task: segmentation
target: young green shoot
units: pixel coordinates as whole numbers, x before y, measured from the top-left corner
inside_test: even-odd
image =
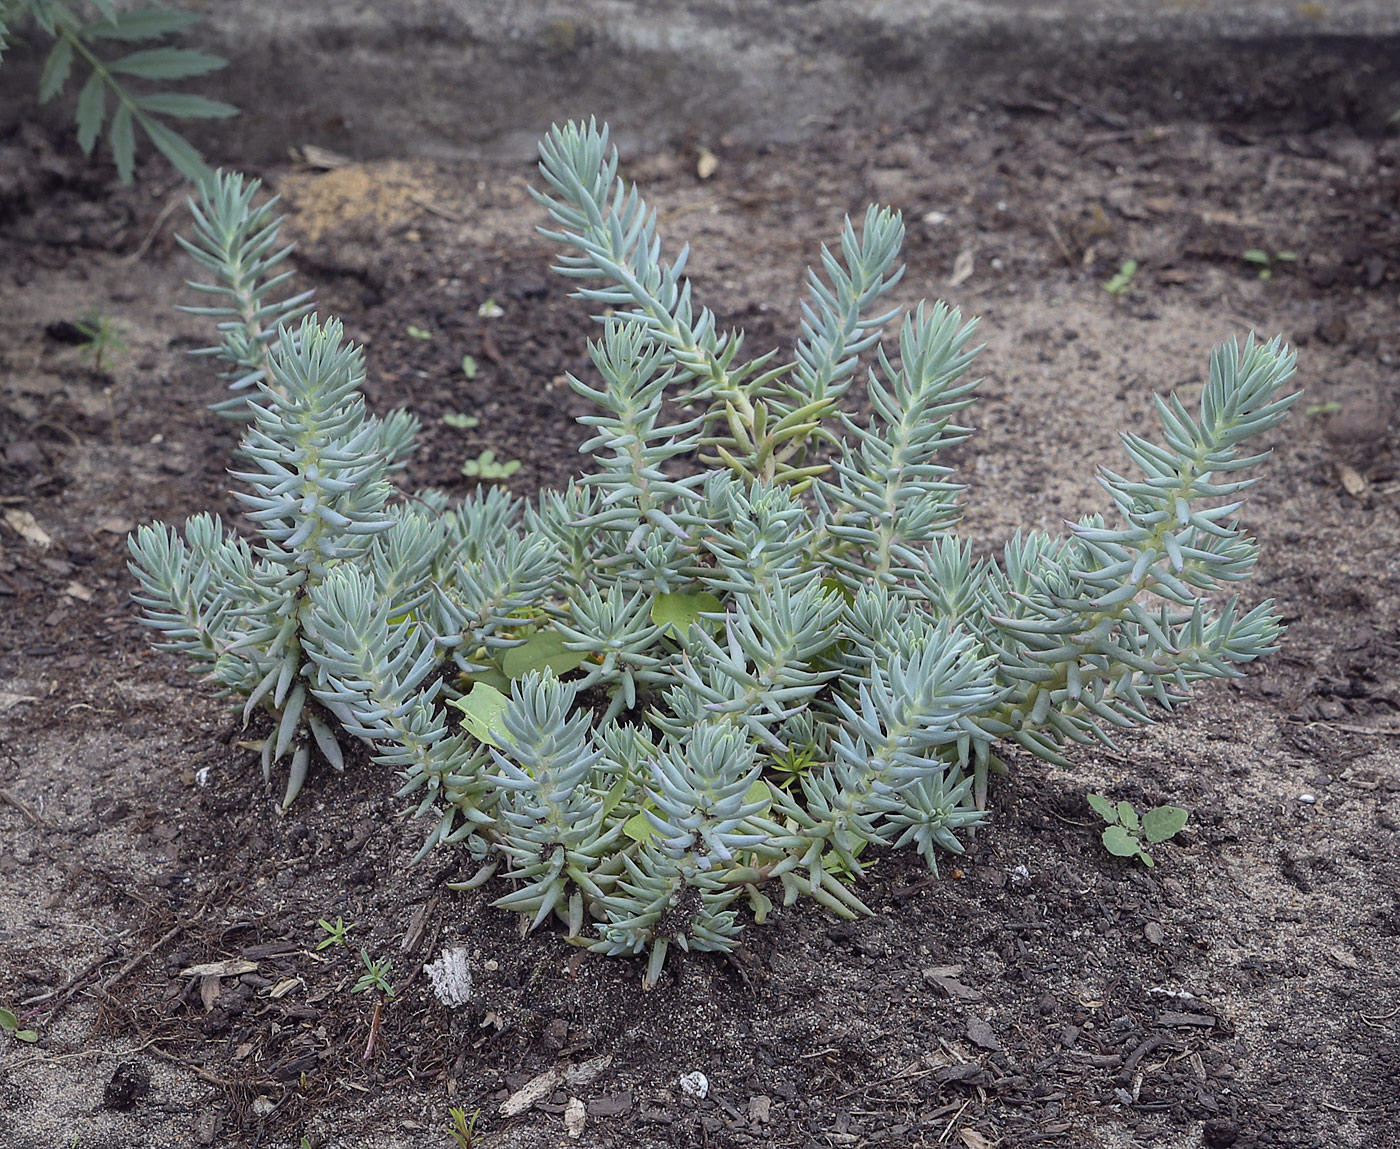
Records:
[[[1150,809],[1141,814],[1127,801],[1113,802],[1101,794],[1090,793],[1088,797],[1089,806],[1108,824],[1101,835],[1104,846],[1114,856],[1138,859],[1146,867],[1155,866],[1154,860],[1143,844],[1156,844],[1171,838],[1185,826],[1189,817],[1188,811],[1180,807],[1165,805]]]
[[[1122,263],[1119,270],[1108,280],[1103,285],[1103,290],[1116,300],[1125,296],[1130,292],[1133,279],[1138,269],[1138,264],[1135,260],[1129,259]]]
[[[326,919],[319,920],[318,925],[328,935],[316,945],[316,950],[320,952],[334,945],[348,947],[348,933],[353,927],[353,923],[344,923],[342,917],[338,915],[333,924]]]

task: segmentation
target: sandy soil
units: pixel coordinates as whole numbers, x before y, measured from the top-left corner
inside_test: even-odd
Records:
[[[690,958],[644,995],[635,963],[584,956],[547,931],[524,938],[487,892],[448,892],[461,860],[442,852],[408,869],[424,828],[398,817],[392,778],[360,762],[341,777],[316,776],[289,815],[279,816],[234,720],[175,659],[150,652],[130,602],[124,536],[135,523],[211,510],[237,517],[225,472],[238,429],[205,412],[218,384],[185,352],[207,340],[198,321],[172,311],[192,270],[174,244],[180,189],[158,168],[122,191],[61,142],[21,130],[0,145],[0,779],[0,1000],[40,1033],[34,1046],[0,1035],[0,1144],[29,1146],[448,1146],[448,1106],[480,1111],[477,1145],[683,1146],[1400,1146],[1400,714],[1400,531],[1395,424],[1400,145],[1338,126],[1309,131],[1124,117],[1069,98],[1031,107],[963,109],[932,130],[846,133],[789,149],[722,148],[706,181],[688,148],[626,157],[673,242],[692,241],[696,293],[761,348],[790,339],[806,263],[870,199],[900,207],[910,227],[901,303],[941,296],[984,319],[978,433],[955,454],[968,494],[967,536],[992,551],[1014,531],[1106,507],[1093,468],[1117,460],[1116,432],[1151,429],[1151,392],[1195,394],[1212,344],[1253,329],[1295,341],[1306,391],[1244,513],[1264,552],[1252,598],[1275,597],[1291,626],[1284,651],[1109,752],[1076,753],[1073,773],[1022,758],[992,796],[993,820],[956,872],[931,882],[913,857],[882,859],[862,893],[879,915],[852,925],[809,905],[782,911],[732,959]],[[459,465],[485,448],[524,464],[509,485],[526,492],[579,472],[577,403],[558,377],[582,369],[590,321],[551,273],[525,166],[396,164],[262,172],[286,196],[302,275],[369,350],[373,406],[410,405],[426,424],[407,482],[468,490]],[[1084,798],[1089,791],[1190,807],[1192,821],[1149,871],[1104,853]],[[393,959],[396,987],[375,1057],[362,1061],[371,1008],[352,993],[358,951],[317,946],[320,917],[353,922],[352,943]],[[433,999],[420,967],[450,943],[473,951],[477,997],[455,1018]],[[93,306],[121,326],[127,346],[99,371],[78,355],[63,325]],[[502,1100],[551,1067],[572,1075],[521,1116],[502,1116]],[[256,965],[219,981],[181,972],[227,958]],[[1140,266],[1122,299],[1101,286],[1130,257]],[[1265,280],[1242,254],[1296,252]],[[687,1097],[678,1079],[697,1069],[709,1077],[706,1099]],[[571,1097],[587,1115],[577,1141],[563,1130]],[[440,422],[454,412],[481,418],[469,431]],[[487,297],[506,314],[478,318]]]

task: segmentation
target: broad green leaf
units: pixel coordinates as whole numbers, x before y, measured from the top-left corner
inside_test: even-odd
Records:
[[[105,116],[105,84],[101,75],[95,71],[81,88],[76,107],[76,118],[78,127],[77,140],[84,153],[90,155],[100,133]]]
[[[210,171],[197,150],[183,137],[159,121],[143,116],[141,123],[151,141],[179,172],[192,182],[198,184],[209,177]]]
[[[116,73],[152,79],[177,79],[206,74],[224,67],[228,62],[223,58],[196,50],[166,47],[140,50],[122,57],[108,65],[109,70]]]
[[[1260,249],[1249,249],[1243,252],[1243,259],[1249,262],[1266,266],[1271,262],[1268,253]]]
[[[763,802],[763,807],[758,811],[756,816],[765,817],[771,807],[771,794],[767,783],[760,777],[750,787],[745,793],[744,804]]]
[[[1121,857],[1131,857],[1139,853],[1141,846],[1141,840],[1122,826],[1111,826],[1103,831],[1102,836],[1103,844],[1111,854]]]
[[[605,816],[609,815],[615,810],[627,793],[630,781],[626,773],[620,776],[604,797],[602,805],[602,811]]]
[[[1131,831],[1136,832],[1139,828],[1139,817],[1133,806],[1128,801],[1120,801],[1117,805],[1118,821],[1121,825]]]
[[[511,679],[519,678],[533,670],[551,669],[557,676],[561,676],[581,665],[585,659],[585,654],[567,649],[562,635],[551,628],[537,631],[528,636],[523,644],[506,650],[501,659],[502,670]]]
[[[1165,805],[1145,812],[1142,819],[1144,835],[1149,843],[1155,843],[1167,840],[1183,829],[1189,818],[1189,812],[1185,809],[1169,805]]]
[[[644,845],[652,840],[656,835],[656,828],[647,817],[644,811],[640,811],[627,820],[623,828],[625,834],[634,841]]]
[[[224,118],[239,115],[239,110],[231,104],[197,95],[173,92],[160,92],[135,97],[135,104],[146,112],[178,118]]]
[[[448,703],[463,712],[463,724],[472,735],[482,742],[499,749],[501,744],[497,739],[506,732],[500,718],[510,704],[510,698],[490,685],[478,682],[467,695],[460,699],[452,700]]]
[[[197,23],[201,17],[194,13],[168,9],[152,8],[113,16],[110,0],[94,0],[94,4],[100,9],[107,22],[93,24],[83,29],[84,35],[100,39],[135,41],[160,38]]]
[[[70,74],[73,58],[73,46],[71,41],[64,37],[55,42],[45,61],[39,84],[38,97],[41,104],[47,102],[60,92],[66,83]]]
[[[1115,804],[1100,794],[1091,793],[1086,796],[1090,807],[1106,822],[1112,825],[1118,823],[1118,813]]]
[[[833,575],[822,578],[821,587],[830,594],[835,594],[840,596],[849,607],[855,600],[855,593],[844,583]]]
[[[691,625],[699,620],[702,613],[723,613],[723,605],[717,597],[708,592],[686,593],[673,592],[657,594],[653,600],[650,613],[654,625],[672,629],[678,637],[683,637]]]
[[[473,684],[482,683],[493,687],[505,694],[509,693],[511,686],[511,679],[496,667],[492,666],[480,671],[474,671],[470,677]]]
[[[119,177],[123,184],[131,184],[134,170],[134,140],[131,107],[125,103],[120,103],[113,116],[109,130],[109,137]]]
[[[115,23],[118,18],[115,11],[112,0],[92,0],[93,5],[101,14],[106,21]]]
[[[24,1029],[15,1031],[14,1035],[17,1040],[27,1043],[36,1043],[39,1039],[39,1035],[36,1031],[28,1029]]]
[[[18,1018],[12,1011],[4,1008],[0,1008],[0,1030],[9,1031],[13,1031],[18,1028],[19,1023]]]

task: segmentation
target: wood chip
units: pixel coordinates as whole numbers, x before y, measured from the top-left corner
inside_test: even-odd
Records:
[[[1212,1028],[1216,1024],[1216,1020],[1213,1016],[1202,1014],[1178,1012],[1169,1012],[1161,1014],[1154,1024],[1159,1027],[1189,1027]]]
[[[563,1076],[558,1068],[552,1067],[533,1078],[507,1098],[500,1106],[501,1115],[507,1117],[517,1116],[525,1112],[539,1102],[548,1098],[563,1081]]]
[[[64,593],[68,596],[83,602],[91,602],[94,596],[94,592],[80,583],[73,581],[68,584]]]
[[[603,1054],[576,1065],[569,1066],[565,1072],[565,1080],[572,1087],[580,1087],[590,1084],[596,1079],[610,1066],[612,1059],[611,1054]]]
[[[212,1010],[222,990],[220,978],[215,976],[204,976],[200,982],[199,992],[206,1014]]]
[[[52,537],[40,527],[31,512],[15,508],[5,509],[3,518],[8,526],[27,541],[42,548],[46,549],[52,545]]]
[[[947,281],[947,286],[951,288],[957,287],[971,277],[974,271],[974,254],[971,248],[961,251],[956,258],[953,270]]]
[[[719,162],[717,156],[708,149],[701,147],[699,151],[696,169],[698,177],[702,180],[706,180],[712,177],[717,170]]]
[[[768,1124],[771,1118],[771,1099],[765,1095],[756,1095],[749,1099],[748,1113],[749,1121],[754,1124]]]
[[[963,966],[942,966],[923,969],[922,975],[926,983],[942,990],[952,997],[971,1002],[982,1001],[983,994],[958,980],[958,976],[962,971]]]
[[[1346,493],[1354,497],[1358,497],[1365,493],[1368,485],[1365,478],[1354,468],[1345,464],[1339,464],[1337,468],[1338,479]]]
[[[587,1116],[587,1110],[583,1101],[577,1097],[570,1097],[564,1111],[564,1126],[569,1137],[575,1139],[580,1137],[586,1124]]]
[[[980,1018],[969,1018],[966,1027],[966,1033],[969,1040],[980,1048],[993,1052],[998,1052],[1003,1048],[989,1022]]]
[[[993,1143],[982,1133],[969,1129],[959,1130],[959,1136],[965,1149],[990,1149]]]
[[[239,959],[229,959],[221,961],[192,966],[181,970],[180,977],[209,977],[218,978],[238,976],[245,973],[255,973],[258,967],[256,962]]]
[[[269,990],[269,996],[274,999],[279,999],[285,996],[294,989],[304,984],[303,980],[299,977],[289,977],[281,980]]]

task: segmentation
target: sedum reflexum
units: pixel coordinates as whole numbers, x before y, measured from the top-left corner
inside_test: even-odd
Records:
[[[376,423],[358,400],[359,354],[343,347],[338,325],[307,322],[273,342],[244,450],[258,469],[241,471],[260,542],[250,547],[204,516],[177,532],[148,526],[132,541],[143,606],[168,645],[205,661],[224,688],[274,712],[263,761],[293,753],[293,796],[312,746],[339,762],[332,723],[402,775],[401,795],[433,823],[423,850],[456,843],[481,862],[473,886],[500,872],[511,888],[496,900],[533,927],[556,917],[572,940],[602,954],[647,955],[646,985],[659,978],[669,948],[729,951],[745,923],[806,895],[845,916],[868,912],[858,893],[862,870],[883,847],[914,847],[933,870],[985,816],[988,781],[1007,742],[1062,764],[1069,744],[1101,740],[1183,700],[1195,680],[1238,675],[1240,665],[1274,649],[1282,627],[1268,603],[1247,610],[1230,591],[1253,570],[1257,549],[1233,518],[1260,454],[1244,445],[1284,419],[1294,358],[1278,341],[1219,347],[1198,410],[1158,399],[1162,441],[1124,436],[1132,473],[1103,472],[1114,518],[1085,517],[1061,536],[1017,534],[998,561],[975,556],[956,534],[959,489],[937,454],[969,433],[957,420],[974,398],[972,325],[943,304],[916,308],[887,348],[881,298],[898,279],[899,215],[873,209],[811,273],[791,362],[743,359],[741,338],[693,303],[682,254],[666,263],[646,202],[619,178],[605,132],[591,125],[556,128],[541,146],[545,206],[580,296],[607,308],[588,377],[569,381],[590,402],[587,473],[567,488],[527,501],[493,488],[452,507],[436,492],[393,500],[384,479],[412,438],[406,416]],[[863,385],[868,417],[841,406],[871,351]]]

